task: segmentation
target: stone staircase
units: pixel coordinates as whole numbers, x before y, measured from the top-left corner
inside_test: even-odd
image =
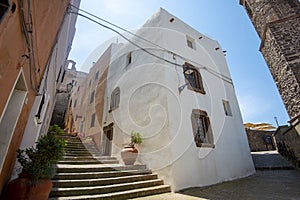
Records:
[[[295,168],[282,156],[276,151],[262,151],[260,152],[251,152],[251,153],[255,168],[258,170],[291,170]]]
[[[127,199],[169,192],[171,191],[170,186],[164,184],[161,179],[144,165],[136,165],[126,166],[119,164],[119,161],[115,157],[105,156],[101,156],[97,149],[93,144],[88,142],[82,143],[78,138],[67,135],[60,136],[67,140],[66,154],[65,154],[64,159],[57,164],[57,171],[55,176],[52,181],[53,185],[49,200],[82,199]]]

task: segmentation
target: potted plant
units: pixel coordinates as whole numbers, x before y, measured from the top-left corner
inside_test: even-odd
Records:
[[[34,147],[27,148],[23,150],[19,149],[17,152],[17,159],[22,167],[22,171],[18,178],[9,183],[6,190],[5,195],[5,199],[14,199],[47,200],[52,188],[52,184],[51,179],[55,174],[55,169],[53,166],[57,161],[61,160],[64,154],[64,148],[66,144],[65,140],[59,138],[56,136],[64,132],[62,129],[56,125],[50,127],[47,134],[39,138]]]
[[[134,164],[136,160],[138,155],[138,151],[136,147],[135,149],[135,144],[141,144],[142,142],[141,134],[138,132],[132,131],[131,134],[131,142],[126,146],[122,149],[121,153],[121,157],[125,165],[132,165]]]

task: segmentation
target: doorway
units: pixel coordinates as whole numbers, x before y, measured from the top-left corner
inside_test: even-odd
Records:
[[[3,112],[1,117],[0,120],[0,171],[1,171],[4,163],[9,146],[15,129],[20,115],[24,104],[26,99],[27,92],[27,88],[25,79],[23,73],[23,71],[21,70],[15,83]]]
[[[103,139],[104,153],[105,156],[111,156],[112,147],[113,133],[113,123],[112,123],[107,126],[103,128],[104,135]]]

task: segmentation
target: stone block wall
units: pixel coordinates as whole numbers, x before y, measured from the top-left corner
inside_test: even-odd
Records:
[[[288,113],[291,119],[300,113],[300,33],[300,4],[298,0],[240,0],[240,4],[244,6],[256,30],[262,41],[260,49],[264,57],[280,93]]]
[[[276,140],[278,151],[278,152],[289,160],[296,168],[300,169],[300,124],[298,120],[298,124],[289,127],[287,126],[283,127],[279,127],[275,134],[274,135]]]
[[[276,150],[276,145],[275,143],[272,134],[276,131],[268,131],[256,130],[246,129],[249,145],[251,152],[262,151]],[[269,144],[265,142],[264,137],[267,136],[271,137],[272,141],[272,144]]]
[[[297,47],[297,38],[299,34],[294,32],[298,30],[300,33],[300,23],[299,18],[280,23],[274,24],[267,30],[265,40],[263,45],[261,51],[269,67],[271,73],[279,91],[281,95],[284,104],[291,118],[299,114],[300,110],[300,46]],[[285,28],[285,24],[290,24],[289,28]],[[290,28],[295,26],[298,24],[298,28]]]

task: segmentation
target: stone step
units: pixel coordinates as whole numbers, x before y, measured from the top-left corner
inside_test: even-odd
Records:
[[[117,158],[115,157],[99,156],[95,156],[89,155],[87,156],[65,156],[64,155],[63,160],[117,160]]]
[[[79,165],[61,164],[56,164],[56,169],[57,173],[73,173],[92,172],[100,172],[115,171],[134,170],[147,170],[146,165],[131,165],[123,166],[119,164],[114,165],[114,164],[107,165],[103,164],[85,165]]]
[[[65,149],[65,152],[68,153],[75,153],[73,154],[78,153],[78,154],[85,153],[99,153],[99,151],[95,149],[85,149],[81,148],[83,149]]]
[[[81,148],[82,149],[83,148],[87,148],[85,146],[81,144],[82,145],[78,144],[79,145],[69,144],[67,143],[66,147],[64,147],[68,149],[72,148],[76,149]]]
[[[252,158],[256,169],[259,170],[278,170],[282,169],[285,170],[294,169],[292,165],[286,160],[276,151],[264,151],[260,152],[251,152]]]
[[[144,175],[135,175],[119,177],[104,178],[90,179],[79,179],[71,180],[73,179],[67,180],[52,180],[53,186],[55,188],[79,187],[96,186],[100,186],[118,184],[122,183],[135,182],[140,181],[153,180],[158,178],[157,174],[148,174]]]
[[[163,181],[159,179],[154,179],[156,180],[135,181],[137,182],[123,183],[110,185],[102,186],[79,187],[65,188],[52,188],[50,195],[50,197],[68,196],[85,195],[91,195],[109,193],[122,191],[136,189],[140,188],[151,187],[161,185],[163,185]]]
[[[171,192],[170,186],[166,185],[160,185],[158,186],[151,187],[145,188],[141,188],[124,191],[105,194],[89,195],[82,195],[67,197],[53,197],[48,199],[51,200],[71,200],[69,199],[79,200],[88,199],[93,200],[97,199],[98,200],[108,200],[106,199],[113,200],[121,200],[134,198],[152,195],[164,193]]]
[[[148,169],[143,169],[145,170],[131,170],[113,171],[95,172],[86,172],[68,173],[56,173],[55,177],[52,179],[57,180],[64,180],[86,179],[105,178],[118,177],[128,176],[135,175],[142,175],[151,174],[152,172],[152,171]]]
[[[99,150],[98,149],[94,147],[95,148],[89,148],[82,146],[84,147],[67,147],[69,146],[65,147],[65,150],[68,151],[92,151],[99,152]]]
[[[91,160],[64,160],[58,161],[58,164],[66,164],[77,165],[81,165],[98,164],[117,164],[120,162],[117,160],[95,160],[89,159]]]

